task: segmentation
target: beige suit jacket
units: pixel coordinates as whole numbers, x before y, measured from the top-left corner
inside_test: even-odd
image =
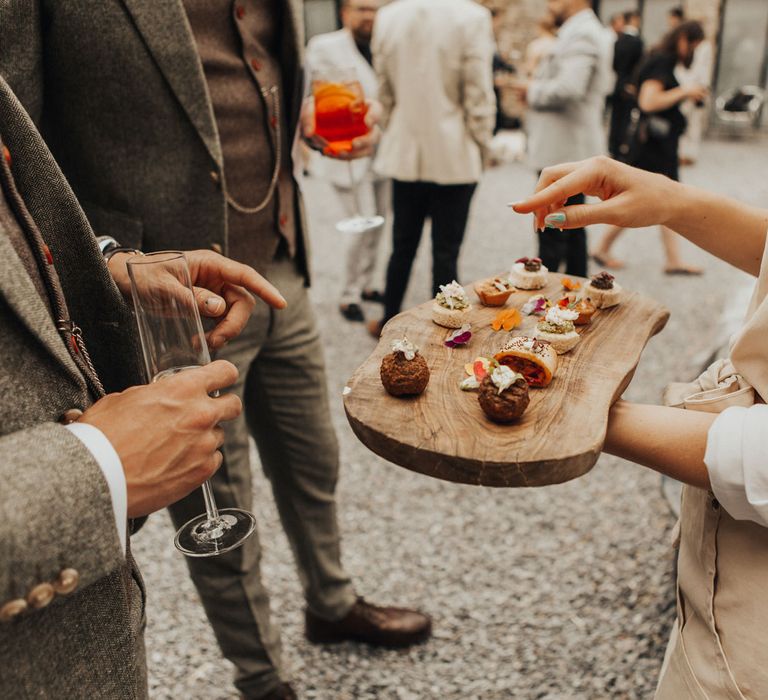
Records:
[[[379,98],[384,108],[383,125],[385,129],[374,167],[382,175],[405,181],[426,181],[444,184],[475,183],[482,174],[483,164],[492,134],[496,109],[492,81],[492,58],[494,48],[489,11],[471,0],[396,0],[380,10],[377,16],[372,44],[375,68],[379,79]]]

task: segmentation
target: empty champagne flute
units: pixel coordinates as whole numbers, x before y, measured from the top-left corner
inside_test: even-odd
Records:
[[[328,143],[323,152],[327,155],[336,155],[352,151],[352,140],[369,133],[370,129],[366,121],[367,107],[362,88],[354,68],[340,69],[314,72],[312,76],[312,88],[315,105],[315,133]],[[336,227],[341,233],[362,234],[384,224],[384,217],[379,215],[366,216],[362,215],[357,184],[354,177],[352,162],[348,160],[350,187],[355,209],[354,215],[338,222]]]
[[[135,312],[144,358],[148,382],[152,383],[187,369],[210,363],[210,357],[186,259],[183,253],[174,251],[152,253],[131,259],[127,264]],[[177,548],[189,557],[201,557],[217,555],[237,548],[255,530],[255,519],[252,513],[237,508],[217,509],[210,482],[206,480],[202,487],[206,512],[188,522],[177,531],[174,542]]]

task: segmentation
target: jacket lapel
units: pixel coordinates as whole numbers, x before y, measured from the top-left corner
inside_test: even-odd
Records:
[[[163,75],[201,137],[213,159],[221,167],[223,162],[219,138],[202,66],[196,48],[191,30],[181,0],[122,0]]]
[[[360,52],[350,31],[345,30],[345,46],[348,60],[356,69],[365,94],[368,98],[374,95],[377,88],[377,79],[374,69]]]
[[[33,336],[44,346],[63,368],[81,387],[84,383],[84,378],[69,354],[62,338],[54,324],[49,311],[19,258],[7,234],[0,228],[0,294]]]

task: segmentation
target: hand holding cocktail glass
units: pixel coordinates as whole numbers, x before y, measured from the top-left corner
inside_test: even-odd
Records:
[[[384,219],[380,215],[362,216],[358,192],[351,161],[357,158],[372,155],[379,136],[375,125],[378,120],[379,110],[377,103],[366,100],[354,69],[337,69],[313,73],[312,80],[313,99],[305,101],[302,113],[302,131],[305,138],[326,156],[348,161],[351,192],[355,206],[354,215],[337,223],[337,229],[343,233],[360,234],[383,225]]]

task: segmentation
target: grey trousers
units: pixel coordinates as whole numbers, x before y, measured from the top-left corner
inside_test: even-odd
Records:
[[[372,289],[372,281],[382,234],[386,223],[363,234],[349,236],[347,243],[344,284],[340,300],[340,304],[360,303],[362,291]],[[365,179],[358,184],[357,191],[363,215],[378,214],[387,218],[391,208],[391,180],[371,180]],[[355,202],[350,188],[333,184],[334,188],[345,212],[345,216],[355,215]]]
[[[264,471],[270,481],[281,521],[293,551],[308,608],[328,620],[344,617],[356,600],[354,589],[340,562],[340,540],[334,495],[338,474],[338,445],[330,417],[322,346],[306,288],[293,260],[279,256],[264,275],[284,294],[289,307],[276,313],[260,301],[245,331],[217,356],[235,364],[241,373],[232,390],[243,399],[244,415],[237,421],[225,425],[224,463],[212,480],[218,506],[251,509],[252,491],[248,447],[248,433],[254,437]],[[187,558],[188,568],[223,653],[236,667],[236,687],[248,697],[266,694],[286,678],[282,669],[279,633],[270,620],[269,596],[260,578],[261,548],[257,532],[240,548],[224,555],[201,559]],[[169,509],[177,527],[205,510],[199,489]]]

